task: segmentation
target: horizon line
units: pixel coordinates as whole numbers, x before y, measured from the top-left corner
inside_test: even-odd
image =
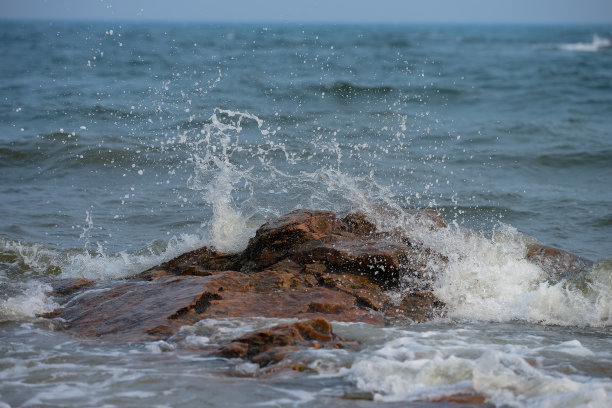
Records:
[[[303,25],[301,24],[324,25],[416,25],[421,24],[444,25],[575,25],[608,25],[612,26],[612,21],[493,21],[484,21],[480,20],[468,21],[441,20],[421,21],[397,21],[381,20],[377,21],[359,20],[354,21],[338,20],[286,20],[240,19],[236,20],[222,19],[174,19],[152,18],[109,18],[81,17],[63,18],[0,16],[0,21],[19,22],[64,22],[87,23],[191,23],[214,24],[274,24],[279,25],[290,24]]]

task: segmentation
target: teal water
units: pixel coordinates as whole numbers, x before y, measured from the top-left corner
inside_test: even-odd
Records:
[[[559,400],[575,401],[569,406],[608,406],[612,397],[612,362],[609,352],[612,288],[612,55],[610,26],[460,25],[218,25],[1,21],[0,26],[0,348],[0,406],[39,406],[127,405],[191,406],[217,389],[223,390],[210,404],[285,406],[309,404],[352,406],[345,395],[370,396],[354,404],[371,406],[421,401],[457,392],[478,390],[497,406],[555,406]],[[447,235],[418,237],[453,261],[437,281],[438,294],[449,305],[448,321],[392,329],[341,327],[346,336],[363,337],[364,355],[312,355],[310,372],[303,377],[272,377],[237,362],[201,359],[180,337],[165,345],[101,345],[65,337],[34,316],[55,306],[41,279],[53,277],[123,278],[205,243],[227,251],[238,251],[264,220],[300,207],[340,211],[363,210],[383,226],[398,220],[386,220],[384,208],[435,207],[454,227]],[[579,289],[570,282],[549,283],[523,259],[526,244],[535,240],[597,261]],[[167,379],[157,369],[162,363],[183,374],[164,390]],[[202,343],[211,344],[224,327],[191,334]],[[82,376],[81,365],[94,367],[91,377]],[[411,355],[405,347],[421,347],[421,354]],[[434,373],[452,371],[441,383]],[[198,390],[200,376],[212,382]],[[239,385],[246,391],[234,395],[232,389]],[[236,330],[251,323],[239,321]]]

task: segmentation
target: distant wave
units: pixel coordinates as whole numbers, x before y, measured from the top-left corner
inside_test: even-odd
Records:
[[[133,164],[141,165],[155,163],[159,166],[178,163],[185,158],[180,156],[180,152],[168,152],[157,146],[150,146],[146,144],[147,140],[142,143],[136,139],[131,139],[130,143],[119,136],[103,136],[105,147],[93,146],[82,140],[80,135],[75,133],[55,132],[57,133],[41,134],[38,138],[17,142],[0,144],[0,168],[21,167],[35,164],[46,171],[56,169],[79,168],[89,166],[100,167],[123,168],[128,169]]]
[[[516,163],[522,163],[528,166],[540,166],[559,169],[578,167],[598,168],[605,170],[609,169],[612,151],[608,150],[594,152],[580,151],[556,152],[541,154],[516,153],[500,154],[495,155],[495,160],[499,163],[505,163],[509,164]]]
[[[594,218],[589,225],[593,226],[594,227],[605,227],[612,226],[612,213],[601,217]]]
[[[599,166],[608,167],[609,165],[612,152],[608,151],[595,152],[597,153],[587,152],[557,153],[546,154],[538,156],[537,163],[543,166],[558,168],[566,168],[576,166],[588,166],[595,167]]]
[[[338,81],[330,85],[326,85],[320,86],[321,90],[342,98],[346,98],[357,97],[367,95],[388,94],[394,91],[394,88],[390,86],[362,86],[343,81]]]
[[[575,43],[570,43],[562,44],[558,47],[563,50],[571,51],[594,52],[605,49],[612,49],[612,40],[608,38],[603,38],[595,34],[591,43],[586,43],[581,42]]]
[[[415,99],[422,103],[422,97],[447,96],[453,96],[462,94],[461,90],[447,87],[434,86],[420,87],[411,86],[405,87],[400,87],[385,85],[362,85],[344,81],[337,81],[331,84],[321,84],[308,86],[309,91],[313,91],[319,94],[324,93],[328,95],[343,99],[356,99],[368,97],[383,97],[393,93],[400,92],[404,94],[413,95]]]

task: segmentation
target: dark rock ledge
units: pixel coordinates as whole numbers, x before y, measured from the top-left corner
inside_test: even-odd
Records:
[[[244,317],[297,318],[297,323],[257,331],[222,345],[214,352],[221,356],[245,358],[264,366],[281,361],[284,355],[297,347],[346,347],[347,343],[333,333],[330,321],[357,322],[384,325],[400,321],[422,322],[444,313],[444,304],[435,298],[431,290],[431,266],[447,263],[444,256],[413,242],[400,233],[381,233],[364,215],[353,213],[342,218],[329,211],[297,210],[262,225],[241,254],[226,254],[204,247],[184,254],[143,272],[132,279],[108,282],[98,282],[81,279],[51,281],[56,297],[63,306],[45,317],[52,318],[76,336],[112,341],[146,341],[168,339],[182,326],[192,324],[202,319]],[[529,249],[528,258],[542,266],[551,277],[561,277],[589,266],[590,262],[554,248],[535,246]],[[446,224],[433,210],[415,211],[414,216],[432,229],[446,228]]]

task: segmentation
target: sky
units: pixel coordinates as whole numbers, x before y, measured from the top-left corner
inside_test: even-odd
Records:
[[[112,21],[184,21],[223,22],[287,22],[352,23],[364,22],[379,23],[551,23],[612,23],[612,0],[402,0],[304,0],[298,1],[284,0],[85,0],[0,0],[0,19],[95,20]]]

